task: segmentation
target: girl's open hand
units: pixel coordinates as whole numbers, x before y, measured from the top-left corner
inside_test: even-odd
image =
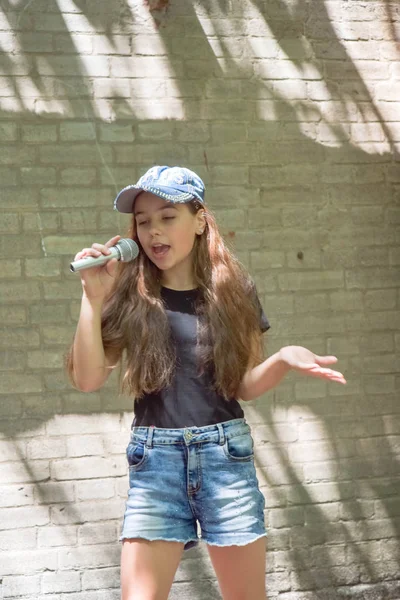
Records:
[[[299,346],[288,346],[281,348],[279,353],[281,358],[288,367],[306,375],[346,384],[346,381],[342,373],[325,367],[337,362],[336,356],[318,356],[306,348]]]

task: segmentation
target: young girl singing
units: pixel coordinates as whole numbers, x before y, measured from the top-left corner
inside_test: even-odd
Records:
[[[101,266],[81,271],[83,294],[80,316],[73,344],[68,356],[68,369],[75,386],[80,390],[88,392],[100,389],[116,364],[121,366],[121,388],[134,397],[134,419],[127,451],[130,484],[122,532],[121,579],[123,600],[166,600],[183,551],[198,543],[198,530],[205,541],[224,600],[265,600],[265,551],[264,498],[259,489],[255,471],[251,433],[238,400],[252,400],[277,385],[291,369],[315,377],[345,383],[344,375],[329,368],[337,359],[332,356],[318,356],[303,347],[288,346],[266,359],[262,359],[262,334],[269,326],[250,277],[226,247],[211,213],[205,205],[203,181],[186,167],[152,167],[138,182],[123,189],[115,199],[115,209],[133,215],[129,237],[138,242],[139,257],[131,263],[118,263],[115,258]],[[120,237],[116,236],[103,245],[96,243],[78,253],[74,259],[107,254]]]

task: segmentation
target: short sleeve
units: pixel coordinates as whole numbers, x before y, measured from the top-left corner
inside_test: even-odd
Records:
[[[262,333],[265,333],[271,326],[262,306],[260,302],[256,288],[254,284],[253,283],[253,288],[254,300],[256,304],[257,309],[259,313],[260,325],[260,329]]]

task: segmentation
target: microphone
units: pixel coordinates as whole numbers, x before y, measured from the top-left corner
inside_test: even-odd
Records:
[[[110,254],[97,257],[90,256],[74,261],[70,265],[70,270],[73,272],[77,272],[84,269],[101,266],[115,257],[118,261],[129,262],[135,259],[139,253],[139,248],[135,241],[129,238],[125,238],[118,241],[116,245],[110,248]]]

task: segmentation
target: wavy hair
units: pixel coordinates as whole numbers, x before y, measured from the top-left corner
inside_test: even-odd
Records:
[[[215,218],[209,210],[205,209],[206,226],[203,234],[196,236],[192,252],[194,281],[200,292],[196,310],[198,317],[198,339],[199,375],[207,371],[212,374],[214,388],[227,399],[234,398],[246,370],[260,362],[263,354],[260,331],[260,312],[254,284],[245,269],[229,250],[218,230]],[[147,256],[144,251],[140,251],[138,258],[130,263],[119,263],[119,269],[113,289],[103,307],[101,328],[104,350],[111,349],[116,350],[121,360],[121,391],[139,398],[144,394],[158,391],[170,384],[175,370],[175,355],[167,317],[161,297],[161,272]],[[136,233],[135,219],[133,215],[128,237],[135,240],[141,249]],[[67,357],[67,370],[72,380],[73,360],[71,348]],[[194,215],[203,206],[196,202],[188,202],[187,207]]]

